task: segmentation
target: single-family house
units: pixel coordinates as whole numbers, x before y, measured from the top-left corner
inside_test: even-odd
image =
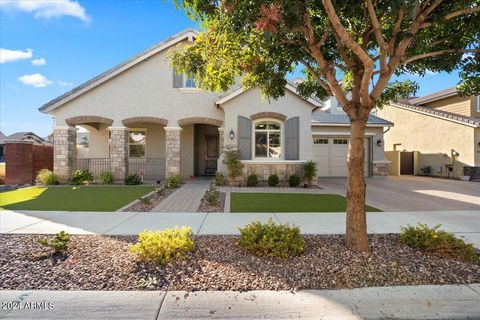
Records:
[[[318,162],[318,176],[347,176],[346,157],[348,148],[349,122],[345,114],[335,114],[329,104],[312,98],[304,99],[298,94],[294,84],[288,84],[285,89],[285,96],[277,100],[268,101],[262,98],[260,90],[255,88],[248,90],[236,85],[224,93],[205,92],[195,87],[195,81],[175,73],[169,63],[167,53],[193,41],[198,33],[194,30],[186,30],[158,44],[105,72],[42,106],[40,111],[55,117],[54,140],[54,170],[61,179],[67,179],[76,168],[86,168],[96,174],[101,171],[112,170],[117,179],[122,179],[129,173],[143,173],[148,180],[157,180],[179,173],[186,177],[214,174],[225,169],[222,164],[222,151],[226,148],[236,148],[244,165],[244,176],[254,171],[263,179],[276,172],[281,178],[289,173],[300,172],[304,162],[311,159]],[[383,130],[393,123],[372,116],[369,121],[365,139],[366,153],[365,175],[387,175],[388,162],[383,151]],[[88,129],[88,153],[79,157],[76,150],[76,125]]]

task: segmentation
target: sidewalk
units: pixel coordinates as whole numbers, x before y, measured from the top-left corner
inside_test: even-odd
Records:
[[[213,179],[196,179],[198,180],[187,181],[184,185],[177,189],[150,211],[155,212],[196,212],[206,191],[208,190],[211,183]]]
[[[422,286],[387,287],[332,290],[307,290],[294,293],[282,291],[259,291],[239,292],[225,291],[195,292],[173,291],[169,292],[149,291],[10,291],[1,291],[1,302],[16,301],[20,303],[21,310],[0,310],[0,318],[5,319],[149,319],[285,319],[335,319],[339,320],[368,319],[478,319],[480,314],[480,284],[468,285]],[[25,309],[29,302],[49,302],[52,309],[42,310]]]
[[[53,212],[31,211],[0,211],[0,233],[31,233],[52,234],[63,230],[73,234],[135,235],[146,229],[161,229],[184,225],[191,227],[193,232],[200,235],[217,234],[239,234],[238,228],[254,220],[266,221],[270,218],[279,223],[289,223],[299,226],[303,234],[341,234],[345,232],[345,213],[338,212],[334,213],[199,213],[195,212],[173,213],[151,212]],[[369,233],[400,233],[402,225],[423,223],[433,226],[441,224],[443,229],[454,233],[480,248],[480,211],[431,211],[427,212],[391,212],[367,213],[367,227]]]

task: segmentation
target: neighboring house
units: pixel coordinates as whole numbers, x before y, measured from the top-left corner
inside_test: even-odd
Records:
[[[198,34],[195,30],[187,30],[168,39],[92,79],[41,107],[41,111],[55,117],[54,141],[55,149],[54,169],[61,179],[67,179],[75,168],[87,168],[96,175],[108,169],[113,171],[117,179],[123,179],[127,173],[144,173],[147,179],[159,179],[179,173],[186,177],[213,174],[218,171],[226,172],[222,159],[222,151],[227,148],[237,148],[244,165],[243,176],[256,171],[262,180],[274,173],[285,178],[288,173],[301,172],[302,164],[307,160],[313,159],[318,162],[319,176],[346,176],[346,156],[348,148],[349,122],[347,117],[330,114],[322,102],[314,99],[304,99],[299,96],[294,85],[287,84],[284,97],[270,102],[262,99],[260,89],[245,90],[236,86],[221,94],[203,91],[195,87],[195,81],[174,73],[167,58],[168,50],[191,43]],[[393,124],[372,116],[368,125],[366,143],[366,175],[386,175],[388,164],[383,151],[383,128]],[[87,159],[77,159],[75,125],[88,129],[89,154]]]
[[[0,162],[4,162],[5,160],[5,154],[4,141],[6,137],[4,133],[0,131]]]
[[[8,136],[5,136],[1,131],[0,134],[0,161],[4,161],[5,153],[5,145],[6,141],[32,141],[35,145],[39,145],[52,146],[52,143],[47,140],[40,137],[34,133],[32,132],[18,132]]]
[[[385,106],[376,114],[395,123],[395,127],[390,129],[385,135],[385,148],[388,157],[392,162],[389,173],[393,175],[406,174],[421,174],[452,178],[459,178],[465,175],[471,176],[475,179],[480,178],[480,105],[478,96],[462,96],[458,93],[456,88],[451,88],[423,97],[411,99],[397,103],[393,103]]]

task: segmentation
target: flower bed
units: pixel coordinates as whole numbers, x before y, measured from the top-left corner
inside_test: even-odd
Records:
[[[164,189],[163,193],[161,195],[157,192],[152,193],[149,197],[150,202],[146,203],[141,201],[137,201],[124,210],[122,211],[131,212],[149,212],[155,207],[164,199],[169,196],[169,195],[175,191],[175,189]]]
[[[226,194],[225,192],[220,192],[217,204],[215,205],[211,205],[204,199],[202,199],[202,201],[197,211],[200,212],[225,212],[224,210]]]

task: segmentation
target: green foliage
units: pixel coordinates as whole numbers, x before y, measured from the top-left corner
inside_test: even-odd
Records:
[[[139,199],[142,204],[147,205],[151,204],[151,198],[147,196],[143,196],[145,197],[140,197]]]
[[[175,228],[158,231],[145,230],[139,234],[139,238],[137,243],[130,246],[130,252],[136,254],[143,261],[153,262],[160,265],[165,265],[174,259],[182,258],[189,252],[194,251],[194,244],[190,227]]]
[[[220,192],[217,190],[213,184],[209,187],[211,188],[207,191],[206,192],[204,196],[205,201],[210,205],[216,205],[218,202],[220,196]]]
[[[480,53],[466,55],[462,60],[462,65],[460,75],[461,81],[457,87],[460,91],[462,95],[467,95],[465,96],[474,95],[480,95],[480,63],[477,62],[480,61]]]
[[[376,105],[377,108],[382,108],[386,104],[390,102],[395,102],[406,98],[410,96],[414,96],[419,88],[418,84],[410,80],[400,81],[397,80],[387,85],[379,99],[377,100]]]
[[[299,254],[304,251],[304,239],[298,227],[291,227],[287,224],[277,224],[271,219],[269,219],[268,223],[262,223],[258,221],[250,223],[242,228],[239,228],[240,232],[240,238],[239,243],[241,247],[255,254],[269,256],[285,258],[286,257]]]
[[[292,174],[291,176],[290,174],[289,181],[289,186],[291,187],[295,187],[299,186],[300,182],[300,177],[298,175],[294,174]]]
[[[418,224],[416,227],[409,225],[403,228],[400,237],[403,244],[444,257],[451,258],[456,258],[468,261],[478,261],[479,259],[473,244],[466,244],[463,240],[458,238],[453,234],[439,229],[440,225],[431,228],[424,224]]]
[[[312,184],[313,180],[316,176],[317,172],[316,162],[312,160],[308,160],[310,161],[305,162],[303,166],[304,172],[304,176],[310,187]]]
[[[93,177],[91,173],[87,170],[76,170],[73,174],[70,182],[71,182],[72,185],[81,185],[90,183],[93,179]]]
[[[231,150],[227,150],[225,151],[224,152],[224,156],[223,163],[227,166],[229,174],[229,177],[233,180],[238,176],[241,174],[243,166],[240,161],[239,156],[237,151]]]
[[[177,188],[183,183],[183,177],[181,174],[177,174],[175,175],[170,177],[166,179],[164,184],[166,188],[170,189]]]
[[[218,186],[224,186],[225,184],[225,180],[223,174],[220,172],[216,172],[215,179],[215,184]]]
[[[106,184],[109,185],[114,183],[115,178],[113,172],[109,171],[105,171],[107,172],[102,172],[100,175],[100,179],[102,183],[102,184]]]
[[[125,179],[125,185],[140,185],[143,183],[141,178],[140,175],[139,175],[135,173],[131,173],[133,174],[128,174],[126,178]]]
[[[259,182],[258,177],[255,173],[248,175],[246,184],[247,184],[248,187],[253,187],[257,186]]]
[[[53,239],[50,240],[46,238],[40,239],[37,242],[43,245],[53,249],[55,253],[63,253],[67,251],[70,240],[70,235],[63,231],[61,231],[55,235]]]
[[[47,185],[56,185],[59,183],[57,177],[57,175],[51,171],[47,169],[41,169],[38,173],[35,180],[36,184]]]
[[[273,187],[277,186],[279,182],[279,178],[277,174],[273,174],[268,177],[268,185],[272,187]]]

